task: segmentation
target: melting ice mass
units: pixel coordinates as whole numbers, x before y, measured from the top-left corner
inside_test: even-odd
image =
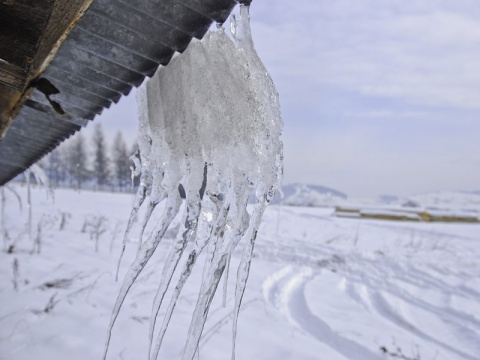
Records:
[[[223,27],[209,32],[202,41],[193,41],[182,55],[173,59],[168,66],[161,69],[139,89],[137,99],[139,114],[139,159],[135,171],[140,174],[141,180],[124,238],[124,247],[138,210],[145,203],[146,208],[136,257],[127,272],[114,307],[108,331],[104,360],[106,356],[113,326],[127,293],[154,252],[173,220],[180,215],[182,224],[165,262],[156,296],[153,301],[149,337],[150,341],[149,358],[156,359],[173,312],[184,285],[192,271],[202,269],[194,265],[201,252],[206,252],[202,281],[184,347],[183,359],[189,360],[195,357],[210,305],[222,276],[226,279],[232,253],[236,246],[242,246],[242,255],[237,271],[233,317],[233,343],[232,358],[234,358],[237,320],[248,277],[256,235],[265,209],[280,185],[282,174],[282,125],[278,96],[272,80],[255,51],[250,31],[248,6],[240,5],[240,19],[231,16],[231,38]],[[163,201],[161,220],[149,236],[143,233],[153,211]],[[177,284],[171,284],[172,276],[178,272]],[[163,319],[158,316],[160,308],[165,308]],[[247,208],[249,199],[254,198],[254,206]],[[164,298],[170,287],[169,299]]]

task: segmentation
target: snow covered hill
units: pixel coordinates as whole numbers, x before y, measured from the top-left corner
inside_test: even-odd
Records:
[[[480,192],[471,192],[449,191],[443,191],[439,192],[435,192],[410,196],[409,199],[420,204],[420,206],[443,209],[448,208],[468,210],[468,209],[480,211]]]
[[[236,360],[367,360],[393,359],[479,360],[480,354],[480,224],[397,222],[366,219],[362,221],[332,217],[332,208],[314,208],[269,206],[257,237],[253,262],[239,320],[236,350]],[[56,190],[54,203],[41,191],[33,191],[32,233],[30,238],[25,224],[28,218],[25,188],[16,187],[24,202],[21,212],[13,194],[6,193],[4,249],[0,253],[0,360],[85,360],[101,358],[112,308],[120,286],[114,279],[121,242],[133,195]],[[170,230],[128,295],[113,331],[108,359],[134,360],[147,358],[150,314],[166,255],[174,242]],[[234,252],[226,289],[227,306],[223,308],[222,289],[215,295],[199,348],[199,360],[225,360],[231,357],[232,304],[234,297],[237,265],[241,257],[241,248]],[[180,360],[202,274],[202,266],[196,266],[178,302],[159,359]],[[139,228],[132,232],[120,272],[122,277],[135,255]],[[32,253],[33,243],[40,238],[40,253]],[[104,232],[97,232],[92,225],[100,221]]]
[[[272,203],[273,204],[280,204],[294,206],[323,207],[328,206],[334,206],[343,200],[347,199],[347,195],[339,191],[327,187],[316,185],[295,183],[281,187],[284,195],[283,201],[280,195],[281,194],[277,193]]]

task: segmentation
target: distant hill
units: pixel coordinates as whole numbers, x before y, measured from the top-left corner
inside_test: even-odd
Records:
[[[282,201],[278,191],[271,204],[279,204],[295,206],[309,206],[313,207],[332,206],[343,200],[347,199],[347,195],[337,190],[318,185],[304,184],[296,183],[284,186],[282,188],[284,196]]]
[[[394,204],[399,202],[400,200],[400,198],[398,196],[385,194],[383,195],[378,196],[377,200],[382,204]]]
[[[407,198],[416,202],[421,206],[435,208],[447,208],[480,209],[480,192],[475,191],[473,192],[451,191],[438,191],[440,192],[435,192],[410,196]]]

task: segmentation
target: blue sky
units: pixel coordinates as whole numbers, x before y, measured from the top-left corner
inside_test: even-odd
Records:
[[[476,0],[384,0],[298,0],[294,2],[284,0],[268,1],[254,0],[251,7],[252,31],[257,51],[267,67],[279,91],[284,123],[285,183],[306,182],[329,186],[355,196],[372,196],[382,194],[404,195],[439,190],[480,190],[480,1]],[[108,110],[100,118],[105,130],[113,134],[120,128],[132,142],[136,126],[134,96],[130,96]]]

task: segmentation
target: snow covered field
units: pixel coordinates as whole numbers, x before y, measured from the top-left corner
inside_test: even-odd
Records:
[[[480,359],[480,224],[398,222],[337,218],[332,216],[333,209],[271,206],[267,211],[257,239],[254,259],[239,321],[235,359],[416,359],[429,360]],[[17,191],[24,199],[21,213],[13,195],[7,191],[6,229],[15,246],[12,253],[0,252],[0,360],[101,359],[112,308],[121,284],[114,281],[121,240],[134,195],[56,190],[54,204],[41,189],[33,191],[33,223],[31,240],[26,230],[28,211],[25,200],[27,189],[16,186]],[[166,237],[130,292],[114,328],[108,359],[147,359],[149,318],[164,259],[172,241],[171,234]],[[231,264],[227,295],[227,307],[222,307],[222,287],[218,289],[200,345],[200,360],[230,359],[233,298],[236,264]],[[203,260],[199,260],[178,304],[160,354],[161,359],[180,359],[201,276]],[[137,229],[133,229],[120,272],[122,278],[135,254]],[[92,224],[103,216],[107,219],[103,224],[105,232],[99,231],[98,252],[95,251],[95,235],[89,226],[82,232],[85,222]],[[41,223],[41,254],[30,254]],[[67,220],[64,229],[60,230],[62,212]],[[232,259],[238,264],[239,250]]]

